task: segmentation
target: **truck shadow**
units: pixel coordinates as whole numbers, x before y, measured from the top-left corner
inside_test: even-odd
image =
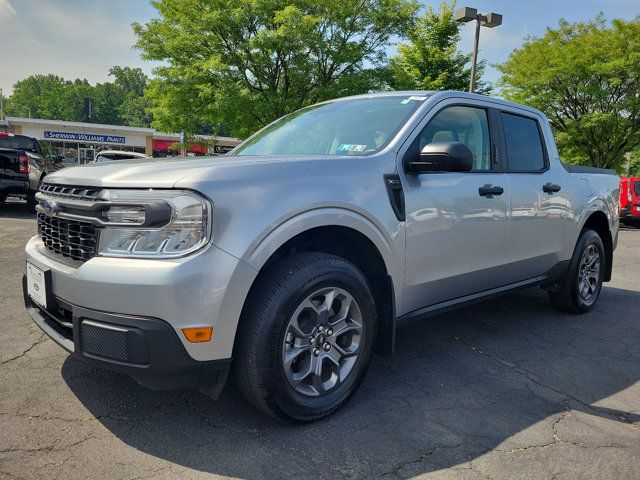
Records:
[[[28,207],[26,202],[19,199],[9,198],[4,202],[0,202],[0,218],[26,219],[30,219],[35,218],[35,212]]]
[[[412,476],[468,462],[506,442],[530,441],[513,437],[539,422],[549,423],[536,438],[541,443],[554,442],[552,424],[569,408],[618,422],[640,423],[640,416],[594,405],[640,380],[640,328],[631,312],[640,309],[640,292],[605,287],[600,303],[590,314],[579,316],[563,314],[552,309],[543,291],[531,289],[426,320],[399,326],[397,352],[392,358],[374,357],[367,379],[350,403],[332,417],[308,426],[282,425],[253,410],[230,382],[217,404],[196,392],[151,392],[120,375],[90,368],[72,358],[66,359],[61,372],[69,387],[92,414],[119,439],[142,452],[200,471],[247,479],[316,477],[321,478],[354,477],[365,478],[382,475]]]

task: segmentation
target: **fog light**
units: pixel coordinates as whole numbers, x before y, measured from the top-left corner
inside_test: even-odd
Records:
[[[193,328],[186,328],[182,330],[187,340],[192,343],[196,343],[209,342],[212,337],[213,327],[195,327]]]

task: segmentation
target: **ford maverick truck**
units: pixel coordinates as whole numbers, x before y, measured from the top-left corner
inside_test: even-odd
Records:
[[[545,288],[554,306],[573,314],[589,312],[598,299],[603,283],[610,280],[619,224],[619,178],[611,171],[565,165],[560,161],[547,118],[535,109],[484,96],[455,92],[416,91],[363,95],[324,102],[283,117],[253,135],[224,157],[189,159],[144,159],[71,167],[47,175],[37,194],[37,234],[26,245],[25,303],[32,320],[63,348],[84,362],[127,374],[151,389],[198,389],[215,398],[231,372],[247,399],[262,411],[284,421],[309,422],[331,414],[349,399],[363,380],[372,352],[392,354],[397,320],[424,317],[527,286]]]

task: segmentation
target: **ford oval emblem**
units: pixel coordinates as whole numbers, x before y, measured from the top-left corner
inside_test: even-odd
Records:
[[[48,200],[44,200],[42,203],[42,207],[45,213],[50,216],[54,216],[59,210],[59,206],[57,205],[55,201]]]

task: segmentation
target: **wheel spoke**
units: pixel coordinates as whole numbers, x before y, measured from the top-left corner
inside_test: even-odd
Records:
[[[308,346],[291,347],[285,354],[284,364],[287,369],[290,369],[294,361],[299,357],[306,352],[310,352],[311,348],[309,344]]]
[[[340,362],[343,356],[342,353],[339,352],[337,348],[333,347],[328,351],[330,352],[326,352],[325,356],[338,367],[340,367]]]
[[[312,382],[312,386],[318,395],[320,395],[326,392],[325,386],[322,381],[322,367],[323,369],[322,360],[323,357],[312,357],[312,365],[313,371]]]
[[[298,318],[297,317],[293,317],[290,322],[289,325],[290,330],[296,337],[301,338],[305,338],[309,336],[301,329],[301,328],[298,322]]]
[[[336,338],[346,333],[351,331],[355,331],[360,332],[362,327],[354,322],[350,322],[345,324],[342,328],[334,330],[334,335]]]

